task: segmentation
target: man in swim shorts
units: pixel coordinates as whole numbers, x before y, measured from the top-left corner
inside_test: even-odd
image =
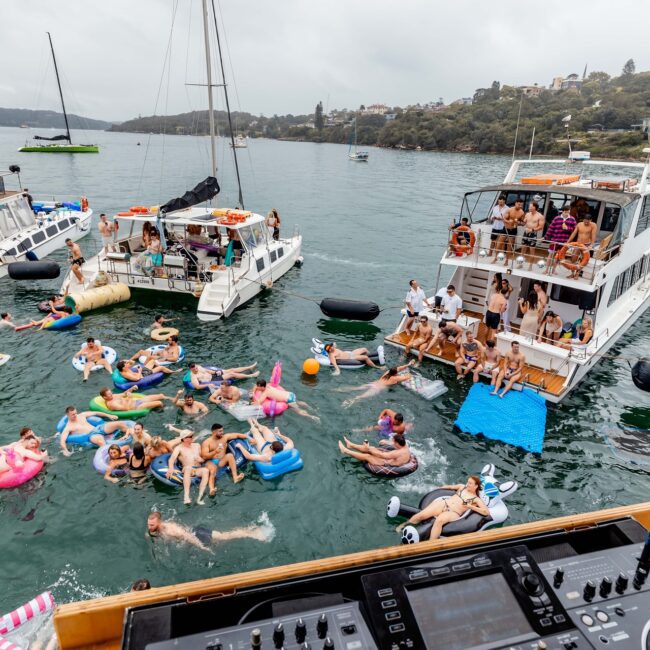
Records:
[[[119,394],[115,395],[110,388],[101,388],[100,395],[104,400],[108,409],[112,411],[130,411],[134,410],[164,408],[164,400],[174,401],[174,398],[161,394],[149,394],[134,398],[131,394],[138,389],[134,386]]]
[[[503,238],[505,244],[504,248],[506,255],[506,259],[503,265],[508,266],[508,251],[514,254],[517,234],[517,226],[523,219],[525,214],[523,208],[523,199],[517,198],[515,204],[506,214],[504,218],[505,234]]]
[[[107,372],[112,373],[112,368],[109,362],[104,357],[104,350],[103,346],[98,344],[93,337],[89,337],[86,339],[86,343],[74,356],[75,359],[85,355],[85,361],[83,369],[83,381],[87,381],[93,366],[98,365],[103,367]]]
[[[432,344],[430,348],[434,354],[442,356],[447,342],[451,342],[457,349],[457,347],[464,330],[456,323],[441,319],[438,325],[439,328]],[[437,352],[435,352],[436,346],[437,348]]]
[[[85,262],[84,258],[79,245],[69,238],[67,238],[64,243],[68,247],[70,254],[69,259],[72,271],[79,283],[83,285],[84,281],[84,277],[81,271],[81,267]]]
[[[496,344],[494,340],[486,341],[482,363],[484,372],[491,374],[491,385],[493,386],[495,383],[500,370],[501,355],[500,351],[496,348]]]
[[[485,351],[484,347],[479,341],[475,339],[472,331],[468,330],[465,334],[466,340],[460,346],[457,357],[455,361],[455,366],[458,380],[462,379],[472,372],[474,383],[478,382],[479,374],[483,370],[483,366],[481,362]]]
[[[309,413],[304,409],[309,408],[309,404],[297,400],[295,393],[273,386],[267,384],[266,380],[261,379],[256,382],[256,388],[253,393],[252,403],[262,405],[266,399],[273,400],[286,403],[288,407],[298,414],[311,419],[320,423],[320,418]]]
[[[507,382],[505,388],[499,396],[501,399],[511,390],[515,382],[521,379],[526,362],[524,354],[520,352],[520,347],[517,341],[511,342],[511,350],[505,354],[503,367],[497,377],[494,389],[490,394],[496,395],[504,380]]]
[[[242,398],[242,391],[234,385],[226,383],[222,383],[217,389],[210,385],[211,394],[207,401],[216,404],[224,403],[224,405],[231,406],[237,403]]]
[[[173,404],[179,408],[184,415],[204,415],[208,413],[208,408],[202,403],[196,400],[193,395],[188,394],[181,400],[181,395],[185,392],[181,388],[177,393],[172,401]]]
[[[197,504],[204,505],[203,497],[209,478],[209,473],[207,468],[203,466],[204,460],[201,456],[201,446],[197,443],[193,442],[193,432],[188,429],[184,429],[180,435],[181,439],[181,444],[175,447],[169,459],[167,474],[168,479],[172,478],[176,470],[175,465],[177,461],[181,464],[183,478],[184,500],[185,505],[191,504],[190,489],[192,478],[196,476],[200,478],[199,492],[197,500]]]
[[[141,357],[145,356],[144,364],[148,367],[151,362],[162,361],[169,363],[173,363],[177,362],[180,356],[180,347],[178,344],[178,336],[173,335],[168,338],[167,346],[158,351],[150,352],[145,349],[138,350],[131,358],[133,360],[137,360]]]
[[[418,317],[419,322],[411,338],[405,348],[405,353],[407,357],[410,355],[412,349],[415,348],[418,352],[418,361],[416,366],[419,366],[422,362],[424,357],[424,353],[430,345],[433,338],[433,329],[426,315],[422,315]]]
[[[265,526],[251,525],[224,532],[215,531],[198,525],[192,529],[172,521],[164,521],[159,512],[152,512],[147,518],[147,532],[150,537],[157,537],[177,542],[188,543],[202,550],[211,552],[209,546],[214,543],[235,539],[250,538],[260,541],[270,541],[273,534],[273,528],[270,524]]]
[[[541,237],[544,226],[544,216],[538,210],[538,203],[534,201],[529,204],[529,210],[523,218],[524,231],[522,237],[522,247],[521,252],[529,261],[529,271],[532,267],[533,257],[540,237]]]
[[[246,372],[253,369],[257,366],[256,362],[248,366],[228,369],[210,369],[202,366],[194,362],[189,362],[190,378],[191,385],[197,390],[207,389],[215,382],[225,382],[233,379],[240,379],[255,378],[259,376],[259,370],[247,375]]]
[[[395,434],[392,439],[391,443],[395,449],[383,449],[379,447],[371,446],[367,441],[360,445],[353,443],[344,437],[345,445],[340,441],[338,443],[341,453],[361,461],[375,465],[384,466],[400,466],[408,463],[411,456],[411,451],[403,434]]]
[[[222,424],[214,423],[211,428],[212,435],[204,441],[201,446],[201,456],[206,461],[212,461],[206,463],[209,474],[208,484],[210,496],[214,496],[217,490],[215,484],[217,471],[227,465],[229,467],[231,476],[233,483],[237,483],[246,478],[244,474],[238,472],[234,455],[229,450],[228,444],[231,440],[240,439],[248,439],[247,435],[243,433],[231,433],[225,434]]]
[[[364,384],[360,386],[350,386],[336,390],[343,392],[358,391],[365,391],[356,397],[345,400],[342,405],[344,408],[348,408],[358,401],[370,397],[375,396],[384,390],[400,383],[409,381],[412,377],[410,373],[405,373],[405,371],[416,362],[412,360],[408,363],[401,366],[392,367],[387,371],[377,380],[368,384]]]
[[[499,328],[501,320],[501,316],[508,307],[507,297],[508,293],[508,288],[501,288],[491,295],[489,299],[485,316],[485,322],[487,329],[486,341],[495,340],[497,332]]]
[[[269,463],[275,454],[285,450],[290,450],[294,448],[294,444],[291,438],[281,433],[277,427],[272,431],[267,427],[260,424],[254,417],[248,420],[250,427],[249,445],[258,453],[250,453],[243,445],[239,445],[240,450],[246,459],[251,461]]]
[[[338,348],[335,342],[331,342],[324,345],[324,350],[327,354],[331,365],[334,369],[333,375],[340,375],[340,368],[337,362],[339,360],[354,360],[365,363],[368,367],[378,368],[379,366],[369,357],[370,351],[366,348],[359,348],[348,351],[344,350]]]
[[[65,411],[68,421],[61,433],[60,444],[62,452],[66,457],[72,455],[65,444],[69,435],[91,434],[89,439],[91,443],[99,447],[106,445],[105,436],[121,431],[123,435],[118,439],[123,439],[128,436],[129,432],[128,427],[124,422],[119,421],[116,415],[101,412],[87,411],[79,413],[74,406],[68,406]],[[98,425],[94,425],[88,422],[87,418],[93,416],[102,418],[110,421]]]
[[[137,382],[154,373],[173,374],[177,372],[182,372],[182,370],[172,370],[165,366],[157,365],[154,359],[149,360],[151,366],[136,364],[135,360],[129,359],[118,361],[116,367],[124,379],[130,382]]]

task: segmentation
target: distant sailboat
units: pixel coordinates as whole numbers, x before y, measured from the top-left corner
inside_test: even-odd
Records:
[[[72,145],[67,113],[66,112],[59,74],[50,32],[47,32],[50,44],[61,102],[66,128],[66,134],[52,137],[47,137],[35,135],[33,140],[40,140],[51,141],[51,144],[40,144],[26,145],[18,149],[19,152],[63,153],[98,153],[99,149],[97,145],[91,144],[86,144]],[[60,142],[65,140],[67,144]]]
[[[247,148],[247,142],[245,137],[241,135],[237,135],[233,142],[231,142],[231,147],[236,148]]]
[[[355,116],[354,121],[354,127],[353,132],[351,135],[348,154],[349,159],[354,161],[361,162],[367,162],[369,157],[369,153],[365,151],[357,151],[357,119]]]

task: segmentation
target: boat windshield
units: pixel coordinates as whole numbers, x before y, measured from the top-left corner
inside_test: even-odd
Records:
[[[35,218],[34,214],[25,198],[21,197],[16,200],[9,201],[0,205],[0,238],[7,238],[22,230],[35,224]]]

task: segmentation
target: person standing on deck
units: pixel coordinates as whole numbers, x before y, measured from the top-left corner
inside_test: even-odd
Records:
[[[497,203],[493,208],[489,220],[493,225],[491,235],[491,243],[488,257],[492,257],[501,247],[505,234],[505,230],[504,219],[509,210],[508,206],[506,204],[505,196],[501,195],[498,199]]]
[[[72,271],[79,283],[83,285],[84,283],[84,277],[81,271],[81,267],[85,262],[84,258],[79,245],[69,238],[66,238],[65,243],[70,252],[69,259]]]
[[[441,299],[442,319],[443,319],[449,322],[456,322],[462,312],[462,299],[456,294],[454,285],[448,285],[446,295]]]
[[[405,331],[410,331],[412,324],[423,310],[425,303],[427,307],[431,307],[430,303],[427,299],[425,293],[416,280],[414,279],[409,282],[410,288],[406,295],[405,301],[407,314],[408,318],[405,327]]]
[[[487,310],[485,314],[485,323],[488,329],[486,337],[486,341],[491,341],[496,339],[496,334],[501,320],[501,316],[507,308],[508,304],[507,300],[508,290],[503,287],[501,290],[491,295],[487,306]]]
[[[571,214],[569,205],[565,204],[560,215],[556,216],[548,227],[545,238],[550,243],[549,248],[549,252],[551,256],[551,260],[549,264],[548,272],[552,273],[556,264],[554,252],[567,243],[571,235],[576,228],[577,224],[576,220]]]
[[[113,235],[115,231],[115,224],[109,222],[106,214],[102,212],[98,225],[98,229],[102,239],[103,247],[105,253],[111,252],[113,240]]]

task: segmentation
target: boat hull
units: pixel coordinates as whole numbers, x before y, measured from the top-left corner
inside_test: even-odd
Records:
[[[99,153],[99,147],[96,145],[46,145],[42,146],[25,146],[18,149],[19,152],[34,153]]]

